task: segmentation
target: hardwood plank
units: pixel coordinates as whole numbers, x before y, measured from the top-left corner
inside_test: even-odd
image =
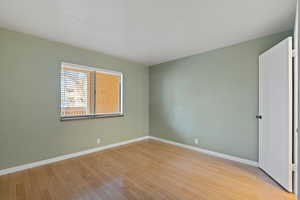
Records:
[[[262,200],[268,199],[289,200],[296,200],[295,195],[287,192],[261,171],[257,168],[218,158],[172,145],[152,140],[146,140],[83,156],[23,171],[8,175],[0,176],[0,199],[11,200],[98,200],[161,200],[165,199],[178,200],[182,199],[189,200]]]

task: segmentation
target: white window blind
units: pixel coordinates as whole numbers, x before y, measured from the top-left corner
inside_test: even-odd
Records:
[[[62,107],[86,107],[87,109],[87,94],[88,86],[87,73],[83,72],[79,72],[66,70],[63,70],[62,73],[62,84],[61,82],[62,88]]]
[[[61,75],[61,105],[62,111],[61,115],[63,116],[86,115],[88,114],[88,72],[78,71],[73,71],[69,69],[66,69],[62,68]]]

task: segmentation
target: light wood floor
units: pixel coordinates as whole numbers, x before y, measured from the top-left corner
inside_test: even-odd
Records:
[[[147,140],[120,147],[91,154],[23,171],[8,175],[0,176],[0,200],[48,200],[52,199],[75,200],[116,200],[135,199],[139,200],[148,199],[159,200],[161,199],[192,200],[294,200],[296,196],[287,192],[280,187],[262,172],[256,168],[220,159],[186,149],[152,140]]]

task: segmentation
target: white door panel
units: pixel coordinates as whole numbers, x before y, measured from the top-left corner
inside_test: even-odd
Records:
[[[299,15],[298,11],[299,1],[297,0],[297,4],[295,20],[294,31],[294,35],[293,39],[294,43],[294,48],[295,54],[293,67],[294,71],[294,91],[293,89],[294,95],[294,125],[293,136],[294,140],[293,142],[294,146],[293,151],[294,158],[294,162],[297,167],[298,163],[298,135],[297,131],[298,125],[298,72],[299,74],[298,67],[298,26],[299,20],[298,22]],[[297,195],[298,194],[298,169],[294,171],[294,191]]]
[[[259,56],[259,115],[263,117],[259,121],[259,167],[267,173],[287,190],[292,192],[292,96],[292,38],[289,37]]]

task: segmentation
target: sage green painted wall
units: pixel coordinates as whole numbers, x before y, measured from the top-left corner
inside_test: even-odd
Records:
[[[199,138],[199,142],[198,147],[243,158],[255,161],[258,161],[258,123],[255,117],[258,110],[258,56],[260,54],[291,34],[291,32],[286,32],[256,39],[235,45],[188,57],[150,67],[150,135],[186,144],[193,145],[194,138]]]
[[[148,135],[148,74],[148,67],[121,59],[99,53],[70,46],[11,31],[0,29],[0,153],[0,169],[6,168],[83,150],[96,147],[96,137],[102,137],[102,145],[105,145]],[[124,73],[125,113],[124,117],[69,121],[59,122],[59,79],[60,65],[62,61],[119,71]]]

